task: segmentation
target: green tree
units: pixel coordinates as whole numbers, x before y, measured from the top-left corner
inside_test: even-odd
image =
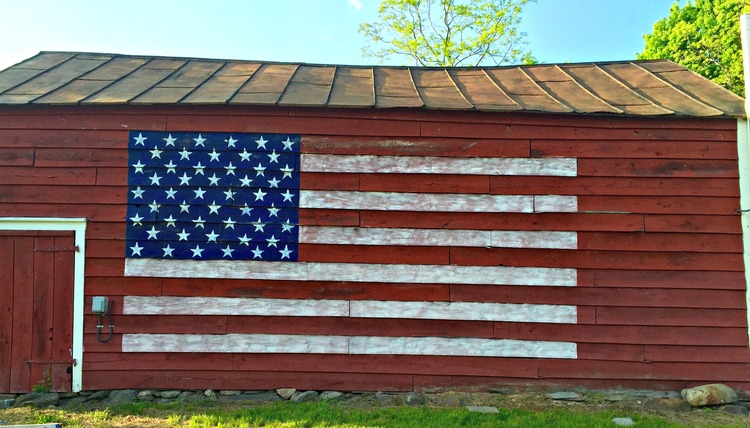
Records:
[[[374,50],[369,46],[362,48],[363,56],[376,58],[381,62],[393,55],[410,57],[420,66],[446,66],[475,65],[488,62],[503,64],[534,61],[529,52],[523,50],[525,34],[519,30],[522,9],[530,0],[381,0],[378,12],[378,19],[374,22],[361,24],[358,31],[379,47]]]
[[[682,65],[740,95],[744,95],[744,87],[740,29],[740,14],[750,12],[750,0],[695,0],[695,4],[689,0],[682,8],[677,1],[672,5],[669,16],[656,22],[652,33],[645,35],[645,50],[637,55],[638,59],[668,59]]]

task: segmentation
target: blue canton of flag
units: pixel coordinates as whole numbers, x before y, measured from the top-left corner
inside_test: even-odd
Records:
[[[126,257],[133,258],[262,260],[267,261],[296,261],[298,247],[299,163],[300,135],[163,132],[132,131],[129,137],[128,200],[126,238]]]

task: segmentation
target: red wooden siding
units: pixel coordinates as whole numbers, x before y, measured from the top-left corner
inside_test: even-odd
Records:
[[[85,293],[87,313],[93,295],[108,295],[114,302],[115,337],[106,344],[95,341],[96,316],[85,315],[83,388],[219,388],[260,389],[280,387],[345,390],[417,390],[448,387],[481,388],[507,383],[674,388],[714,381],[750,389],[750,373],[740,221],[735,121],[726,119],[640,119],[596,116],[462,113],[398,110],[357,110],[233,107],[142,107],[0,108],[0,216],[88,217]],[[368,210],[302,209],[300,218],[307,225],[505,230],[578,231],[578,249],[452,248],[446,249],[391,246],[351,253],[353,258],[378,263],[407,256],[419,263],[437,263],[579,268],[576,287],[534,287],[445,284],[401,284],[210,279],[201,280],[124,277],[128,130],[147,130],[299,133],[306,153],[472,157],[577,157],[578,177],[387,175],[315,172],[302,174],[302,180],[309,189],[483,194],[490,195],[577,195],[579,212],[522,214],[436,213],[390,215]],[[515,358],[508,362],[479,357],[362,355],[121,353],[122,334],[153,333],[363,335],[390,335],[397,331],[400,336],[466,337],[577,342],[577,360]],[[560,324],[410,319],[371,323],[367,318],[283,317],[207,315],[122,315],[124,296],[185,296],[363,300],[456,301],[577,305],[578,324]],[[324,260],[330,247],[320,244],[302,244],[300,249],[309,259]],[[0,362],[17,357],[0,350]],[[7,302],[2,299],[0,318],[7,312]],[[22,298],[13,305],[31,305]]]

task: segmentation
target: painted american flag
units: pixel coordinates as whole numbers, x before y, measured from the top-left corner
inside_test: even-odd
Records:
[[[301,244],[368,247],[377,252],[381,246],[430,247],[577,249],[577,232],[559,231],[485,230],[480,223],[471,229],[333,226],[307,225],[300,222],[299,209],[406,212],[416,215],[428,212],[518,213],[577,212],[577,197],[554,195],[511,195],[304,189],[299,172],[374,174],[408,174],[576,176],[576,158],[472,158],[353,155],[302,153],[300,135],[270,134],[135,131],[130,133],[125,275],[130,276],[248,279],[301,281],[343,281],[372,283],[502,285],[564,287],[577,286],[577,269],[570,268],[458,265],[454,264],[376,263],[316,260],[314,255],[299,254]],[[576,306],[479,302],[390,301],[147,296],[125,296],[124,314],[201,315],[223,314],[265,316],[386,318],[561,323],[577,323]],[[124,352],[234,352],[445,355],[505,357],[576,358],[576,343],[476,338],[236,334],[215,335],[127,334],[122,337]]]

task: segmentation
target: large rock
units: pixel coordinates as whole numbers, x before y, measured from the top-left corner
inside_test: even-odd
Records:
[[[682,398],[693,406],[703,406],[723,404],[730,404],[739,401],[737,393],[731,388],[723,384],[710,384],[682,390],[681,392]]]
[[[28,393],[20,396],[16,398],[15,402],[15,406],[35,406],[41,408],[47,407],[51,405],[55,406],[60,402],[60,398],[58,393]]]
[[[280,396],[280,397],[286,400],[290,399],[297,390],[294,388],[279,388],[274,391]]]
[[[315,391],[307,391],[301,392],[297,391],[291,398],[291,401],[296,402],[306,402],[315,401],[319,397],[319,393]]]
[[[103,401],[108,405],[116,405],[128,403],[135,401],[137,392],[131,389],[125,390],[118,390],[112,391],[108,397]]]

